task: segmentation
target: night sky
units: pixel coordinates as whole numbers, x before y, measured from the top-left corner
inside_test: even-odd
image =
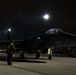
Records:
[[[76,29],[75,31],[76,27],[76,4],[75,0],[2,0],[2,1],[0,0],[0,40],[5,40],[7,36],[6,30],[10,27],[12,29],[11,34],[11,35],[13,39],[14,40],[27,38],[31,38],[35,37],[40,36],[46,31],[51,28],[60,28],[70,33],[76,34]],[[47,21],[46,22],[43,18],[43,15],[46,14],[46,13],[50,15],[50,19]]]

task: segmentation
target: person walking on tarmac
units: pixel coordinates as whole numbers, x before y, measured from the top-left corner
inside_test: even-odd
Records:
[[[48,49],[48,58],[49,60],[52,59],[52,48],[50,46]]]
[[[9,46],[7,48],[7,63],[8,65],[12,65],[12,58],[14,54],[15,48],[14,44],[13,43],[12,41]]]

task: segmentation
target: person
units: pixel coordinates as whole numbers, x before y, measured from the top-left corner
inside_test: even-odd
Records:
[[[9,46],[7,48],[7,63],[8,65],[12,65],[12,58],[14,55],[15,47],[12,41]]]
[[[48,58],[49,60],[52,59],[52,48],[50,46],[48,49]]]

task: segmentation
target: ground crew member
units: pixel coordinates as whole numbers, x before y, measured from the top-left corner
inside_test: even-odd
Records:
[[[12,41],[9,46],[7,48],[7,63],[8,65],[12,65],[12,58],[14,54],[15,48],[14,44],[13,43]]]

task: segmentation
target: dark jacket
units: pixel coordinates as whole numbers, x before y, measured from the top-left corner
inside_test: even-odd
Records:
[[[15,46],[10,44],[7,48],[7,53],[11,53],[14,54],[15,50]]]

